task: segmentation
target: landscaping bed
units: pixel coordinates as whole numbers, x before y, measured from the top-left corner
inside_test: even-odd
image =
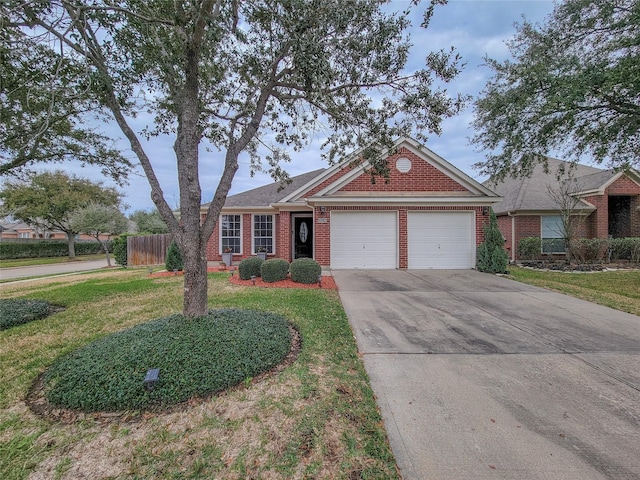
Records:
[[[609,270],[630,269],[636,269],[640,268],[640,265],[630,262],[604,263],[584,263],[580,264],[572,263],[569,264],[564,261],[542,261],[523,261],[518,263],[518,266],[535,269],[542,270],[569,272],[592,272]]]

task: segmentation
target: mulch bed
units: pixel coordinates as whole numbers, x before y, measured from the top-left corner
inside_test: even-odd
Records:
[[[539,270],[544,270],[564,272],[595,272],[607,270],[632,270],[638,268],[638,264],[628,262],[620,263],[600,263],[568,264],[564,262],[532,261],[523,261],[518,263],[519,266]]]
[[[242,286],[250,286],[269,288],[287,288],[310,289],[318,289],[320,288],[330,290],[337,290],[337,286],[332,276],[322,276],[322,282],[320,286],[318,283],[306,284],[295,282],[288,278],[284,280],[270,283],[265,282],[259,277],[254,280],[241,280],[237,274],[233,274],[230,278],[231,283]]]
[[[322,284],[315,283],[311,284],[305,284],[292,281],[289,277],[281,281],[268,283],[264,281],[259,277],[254,280],[241,280],[238,275],[235,267],[229,268],[211,267],[207,269],[209,273],[216,272],[227,272],[231,273],[230,279],[231,283],[241,286],[271,288],[287,288],[310,289],[318,289],[337,290],[338,288],[332,276],[322,276]],[[149,275],[150,278],[179,276],[183,275],[183,271],[175,272],[161,271]]]

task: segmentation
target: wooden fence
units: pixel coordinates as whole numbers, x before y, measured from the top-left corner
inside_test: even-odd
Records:
[[[131,236],[127,237],[127,266],[139,266],[164,264],[167,251],[171,243],[172,238],[170,234],[156,234],[158,235],[136,236]]]

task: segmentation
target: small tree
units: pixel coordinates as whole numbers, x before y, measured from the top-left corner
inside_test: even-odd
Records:
[[[183,262],[182,256],[179,248],[175,241],[172,241],[168,250],[166,257],[165,264],[167,271],[182,271],[184,267]]]
[[[566,263],[570,263],[573,250],[578,231],[584,219],[580,214],[579,208],[582,203],[582,196],[576,193],[583,189],[580,184],[571,171],[562,176],[556,186],[547,185],[547,193],[556,205],[558,214],[560,217],[560,223],[556,233],[560,235],[564,243]]]
[[[507,271],[508,259],[508,255],[504,247],[504,239],[498,227],[496,216],[492,209],[490,216],[489,224],[484,226],[485,239],[478,248],[477,255],[477,270],[481,272],[494,273],[504,273]]]
[[[152,211],[138,210],[130,215],[129,219],[136,223],[138,233],[161,234],[169,233],[169,228],[162,218],[162,217],[157,209],[150,210]]]
[[[101,244],[106,256],[108,266],[111,266],[108,241],[111,235],[118,235],[126,231],[128,226],[128,220],[120,211],[117,207],[91,203],[75,210],[70,214],[69,221],[70,227],[79,233],[83,233],[89,235],[97,240]]]

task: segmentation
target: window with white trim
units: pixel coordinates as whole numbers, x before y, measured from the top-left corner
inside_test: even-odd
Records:
[[[31,238],[31,234],[28,232],[19,232],[18,234],[18,238]]]
[[[542,253],[565,253],[564,228],[561,215],[548,215],[546,216],[541,216],[541,235]]]
[[[220,254],[230,249],[232,253],[239,254],[241,253],[241,241],[242,237],[241,230],[241,215],[221,215],[220,224]]]
[[[263,252],[270,254],[274,254],[274,220],[273,215],[267,214],[262,215],[253,215],[253,245],[254,253]]]

